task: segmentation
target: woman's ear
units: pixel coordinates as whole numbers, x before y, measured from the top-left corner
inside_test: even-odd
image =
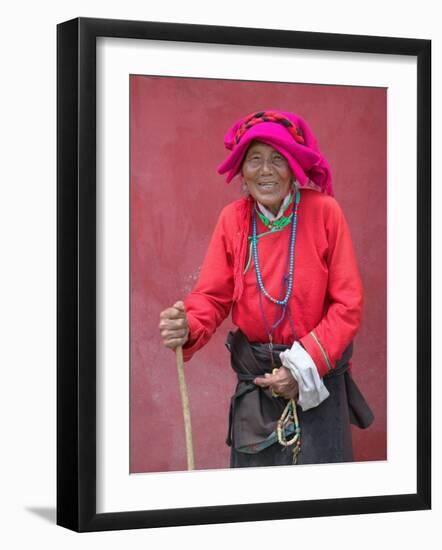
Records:
[[[249,195],[249,192],[248,187],[245,181],[242,171],[240,171],[237,175],[238,178],[240,183],[242,192],[247,196]]]

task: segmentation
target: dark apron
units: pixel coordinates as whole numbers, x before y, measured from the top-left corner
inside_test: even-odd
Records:
[[[287,465],[293,463],[293,447],[283,447],[277,441],[262,449],[262,441],[268,440],[274,430],[287,402],[283,397],[272,397],[270,388],[261,388],[253,383],[254,377],[261,376],[273,369],[269,347],[265,344],[250,343],[240,329],[229,333],[226,344],[231,354],[231,365],[239,378],[236,390],[231,400],[228,435],[226,442],[231,448],[231,456],[230,467],[245,467]],[[374,416],[368,405],[353,379],[349,370],[349,361],[352,355],[353,346],[351,342],[332,371],[323,377],[323,381],[330,395],[320,405],[304,412],[298,405],[297,413],[301,430],[301,451],[297,459],[297,464],[314,464],[353,461],[351,434],[351,422],[361,428],[366,428],[373,422]],[[281,366],[279,354],[290,346],[273,344],[273,361],[276,368]]]

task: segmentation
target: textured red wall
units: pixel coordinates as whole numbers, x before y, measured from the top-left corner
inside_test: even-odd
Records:
[[[131,120],[131,400],[131,472],[186,470],[184,431],[174,354],[161,345],[158,327],[160,311],[186,296],[194,284],[218,215],[223,206],[242,195],[237,180],[228,185],[215,169],[226,156],[222,137],[233,122],[251,112],[264,109],[295,111],[308,121],[333,171],[335,195],[342,207],[350,226],[364,284],[366,301],[363,323],[355,341],[353,375],[374,410],[377,419],[368,430],[353,429],[356,460],[382,460],[386,458],[386,90],[373,88],[212,80],[203,79],[133,76],[130,80]],[[232,322],[226,321],[208,344],[185,367],[191,406],[196,468],[228,468],[229,448],[225,445],[229,400],[235,386],[235,377],[229,366],[229,355],[223,343]]]

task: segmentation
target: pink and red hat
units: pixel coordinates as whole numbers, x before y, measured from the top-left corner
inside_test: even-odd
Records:
[[[333,195],[331,170],[327,161],[320,151],[315,136],[305,121],[299,116],[293,113],[271,110],[252,113],[236,122],[225,135],[224,142],[226,148],[232,152],[218,168],[218,173],[222,174],[227,173],[226,183],[231,181],[240,171],[243,160],[249,146],[254,141],[259,141],[271,146],[282,154],[286,158],[295,177],[301,187],[312,187],[329,195]]]

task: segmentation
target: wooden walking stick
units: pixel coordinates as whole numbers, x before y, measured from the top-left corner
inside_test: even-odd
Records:
[[[180,389],[183,412],[186,445],[187,465],[187,470],[194,470],[194,459],[192,435],[191,420],[189,402],[187,389],[184,372],[183,351],[182,346],[178,346],[175,350],[179,384]]]

